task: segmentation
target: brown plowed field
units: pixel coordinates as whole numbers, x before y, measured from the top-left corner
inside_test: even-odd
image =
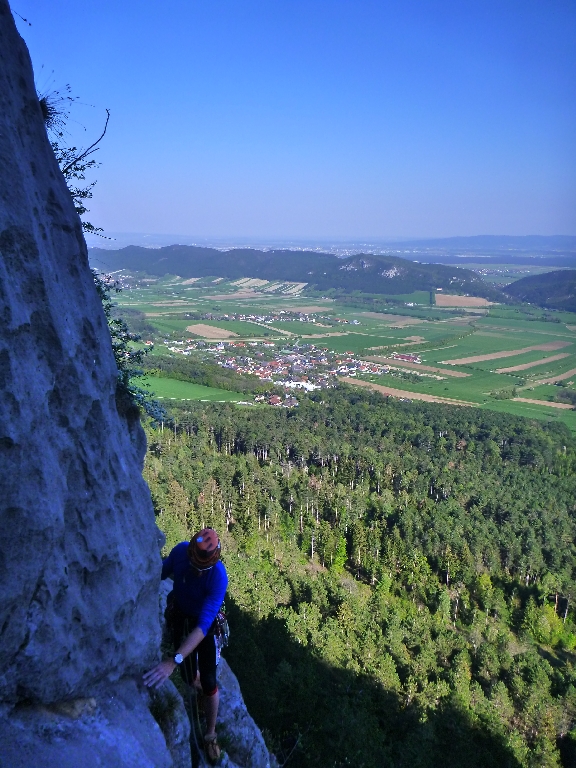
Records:
[[[297,306],[286,308],[293,312],[310,313],[315,313],[327,310],[330,310],[330,306],[328,303],[322,306],[321,305],[305,306]]]
[[[333,337],[338,337],[345,336],[349,335],[349,332],[328,332],[330,333],[310,334],[302,334],[302,338],[315,339]]]
[[[395,397],[416,400],[462,406],[474,406],[478,404],[475,403],[448,398],[439,397],[422,393],[413,392],[397,389],[350,377],[338,377],[339,380],[349,384],[373,389],[383,394]]]
[[[453,377],[468,377],[472,375],[468,373],[435,367],[422,364],[407,362],[391,358],[374,356],[366,357],[367,360],[391,365],[397,367],[403,367],[430,372],[438,373]]]
[[[396,321],[388,327],[393,328],[400,328],[400,329],[416,325],[420,325],[425,321],[415,318],[405,318],[401,320]]]
[[[189,332],[207,339],[225,339],[233,337],[238,337],[238,334],[231,331],[204,324],[197,324],[186,327],[186,330]]]
[[[555,341],[513,350],[503,351],[457,359],[454,359],[441,361],[442,364],[457,365],[463,365],[514,356],[532,351],[551,351],[563,348],[571,345],[571,342]]]
[[[397,324],[399,323],[403,325],[415,325],[427,322],[417,318],[413,318],[406,316],[367,311],[365,312],[360,312],[361,316],[379,320],[386,322],[392,322]]]
[[[545,406],[550,407],[562,409],[574,409],[573,405],[565,403],[559,403],[539,400],[519,397],[510,398],[514,401]]]
[[[548,383],[552,384],[558,381],[564,380],[576,375],[576,369],[571,369],[571,370],[563,374],[543,379],[533,382],[533,385],[548,384]]]
[[[546,363],[556,361],[570,356],[570,353],[563,353],[558,355],[552,356],[541,360],[523,364],[516,366],[505,368],[496,369],[496,373],[506,373],[524,370],[542,365]]]
[[[210,296],[206,296],[203,298],[210,300],[231,300],[246,299],[250,299],[258,297],[261,298],[260,294],[254,291],[250,290],[246,290],[244,291],[238,291],[234,293],[222,294],[214,295]]]
[[[485,307],[490,306],[494,303],[483,298],[467,296],[455,295],[440,293],[435,293],[435,299],[436,305],[442,307]]]

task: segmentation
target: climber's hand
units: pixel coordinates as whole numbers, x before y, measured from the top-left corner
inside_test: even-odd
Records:
[[[165,660],[156,665],[155,667],[147,672],[143,676],[143,681],[146,686],[158,688],[161,685],[169,678],[177,665],[173,660]]]

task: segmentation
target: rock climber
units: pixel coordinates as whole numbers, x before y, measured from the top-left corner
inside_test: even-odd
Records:
[[[215,635],[217,614],[223,602],[228,582],[226,570],[220,559],[221,545],[217,532],[210,528],[205,528],[195,535],[190,542],[183,542],[174,547],[167,558],[163,560],[161,579],[174,578],[173,591],[169,594],[166,615],[168,626],[172,634],[175,652],[173,658],[164,660],[142,676],[146,686],[159,687],[178,666],[184,682],[193,688],[199,671],[202,691],[204,695],[204,709],[206,721],[206,732],[204,736],[204,745],[207,758],[213,765],[219,760],[220,752],[215,729],[219,703],[219,697],[216,675],[218,651]]]

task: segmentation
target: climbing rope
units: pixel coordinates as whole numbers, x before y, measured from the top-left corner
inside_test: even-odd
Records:
[[[200,768],[204,768],[208,765],[205,758],[204,749],[199,747],[197,732],[202,739],[202,732],[197,704],[198,700],[197,694],[192,695],[192,687],[187,684],[189,703],[191,732],[194,743],[199,759],[199,764]]]
[[[191,729],[191,733],[194,744],[199,760],[199,768],[208,768],[203,747],[203,739],[198,707],[198,693],[196,689],[193,696],[193,681],[188,680],[188,671],[185,667],[186,675],[185,684],[188,692],[189,706],[189,716]],[[184,624],[184,635],[190,634],[191,630],[188,618]],[[198,738],[202,740],[202,748],[199,744]]]

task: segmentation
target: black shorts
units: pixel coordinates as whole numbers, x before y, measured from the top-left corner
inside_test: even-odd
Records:
[[[182,678],[187,685],[193,685],[199,670],[200,680],[203,692],[207,696],[213,696],[217,691],[216,671],[218,658],[215,634],[212,626],[207,634],[197,647],[184,661],[179,667]],[[197,625],[197,620],[193,617],[187,617],[176,608],[172,613],[170,622],[174,647],[175,651],[179,648],[183,641]]]

